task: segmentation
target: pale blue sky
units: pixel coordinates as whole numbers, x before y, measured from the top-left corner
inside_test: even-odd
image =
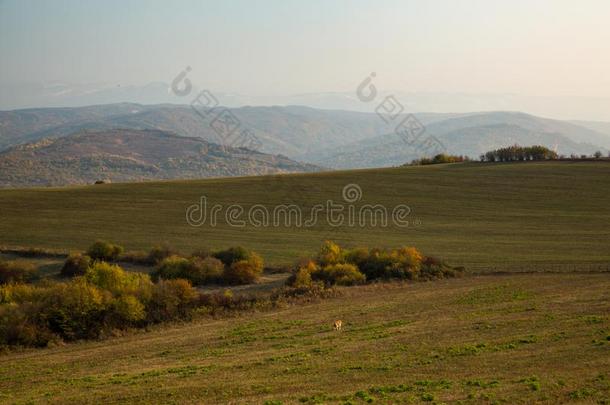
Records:
[[[193,66],[192,80],[200,85],[228,92],[257,95],[350,90],[373,70],[378,73],[380,87],[401,91],[512,93],[543,96],[568,95],[595,97],[610,97],[610,0],[551,0],[379,1],[316,0],[202,1],[66,1],[0,0],[0,82],[57,81],[75,83],[145,84],[151,82],[168,82],[187,65]]]

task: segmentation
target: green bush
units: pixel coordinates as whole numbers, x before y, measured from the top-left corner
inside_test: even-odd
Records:
[[[349,250],[344,250],[336,244],[330,241],[325,241],[315,261],[305,262],[298,265],[287,283],[290,287],[305,286],[309,283],[307,276],[311,276],[312,281],[320,280],[328,284],[357,284],[363,282],[358,275],[353,273],[353,268],[343,266],[347,264],[351,265],[369,281],[377,279],[415,279],[420,278],[425,279],[451,277],[461,274],[464,268],[453,268],[433,258],[425,258],[415,247],[401,247],[396,249],[368,248],[357,248]]]
[[[87,255],[88,255],[94,260],[109,261],[113,261],[117,259],[123,252],[123,248],[118,245],[103,241],[97,241],[92,245],[91,245],[87,251]]]
[[[302,264],[298,265],[296,270],[287,280],[286,285],[296,288],[308,288],[312,286],[313,281],[312,277],[312,273],[318,270],[318,266],[312,261],[310,260]]]
[[[64,277],[69,277],[80,276],[84,275],[91,264],[91,259],[88,255],[84,255],[80,253],[75,253],[69,255],[63,266],[61,270],[61,275]]]
[[[296,270],[288,280],[286,284],[291,287],[299,289],[309,289],[318,284],[322,283],[327,286],[336,285],[352,285],[361,284],[366,281],[365,275],[361,273],[355,265],[347,263],[342,263],[332,264],[322,267],[312,260],[302,262],[298,265]]]
[[[223,277],[224,281],[229,284],[234,285],[255,283],[259,279],[263,269],[262,265],[262,261],[258,261],[255,259],[251,258],[248,260],[243,260],[235,262],[225,270]]]
[[[160,280],[154,287],[152,293],[152,298],[147,308],[148,316],[149,320],[155,322],[166,320],[179,318],[184,319],[190,317],[190,311],[194,306],[198,297],[198,293],[187,280],[181,279],[173,280]]]
[[[199,294],[186,279],[162,280],[155,285],[145,273],[126,272],[121,267],[98,260],[90,265],[83,276],[77,276],[65,282],[49,282],[38,285],[16,284],[0,285],[0,345],[44,346],[53,341],[62,340],[92,339],[104,336],[115,330],[175,319],[188,319],[198,301]],[[206,259],[195,258],[186,261],[202,279],[221,276],[225,266],[218,260],[210,257]],[[83,255],[71,255],[69,265],[81,272]],[[76,270],[63,272],[75,274]]]
[[[83,277],[78,277],[67,283],[58,283],[48,290],[43,300],[43,309],[39,315],[44,326],[64,339],[68,340],[98,338],[104,327],[104,320],[111,297],[95,286],[88,283]]]
[[[185,275],[188,273],[189,261],[188,259],[178,256],[171,256],[161,261],[153,274],[155,278],[160,279],[170,279],[185,278]]]
[[[20,303],[30,301],[36,301],[40,295],[43,289],[29,284],[7,284],[3,285],[0,285],[0,304],[16,303]]]
[[[225,265],[225,269],[222,278],[224,282],[232,285],[253,283],[257,281],[262,273],[264,265],[263,259],[256,253],[241,247],[232,247],[232,248],[214,253],[214,257],[218,259]]]
[[[250,256],[251,252],[243,247],[237,246],[239,247],[232,247],[228,249],[219,251],[214,253],[213,256],[218,259],[226,266],[230,266],[234,263],[239,261],[248,260]]]
[[[445,263],[438,259],[431,257],[427,257],[423,259],[420,274],[421,279],[435,279],[457,277],[462,275],[464,271],[464,267],[451,267]]]
[[[97,338],[105,335],[112,330],[144,325],[149,322],[157,322],[179,318],[184,319],[188,317],[199,295],[186,280],[163,281],[153,285],[147,274],[126,272],[117,266],[102,262],[92,264],[84,277],[76,277],[67,282],[43,284],[39,286],[19,284],[13,284],[0,286],[0,346],[9,345],[42,346],[53,340],[68,340]]]
[[[0,261],[0,284],[19,283],[30,282],[35,277],[37,269],[33,264],[20,260],[16,260],[14,261]]]
[[[361,284],[366,281],[366,277],[354,265],[345,263],[339,263],[326,266],[318,269],[311,273],[312,280],[319,280],[328,285],[343,285],[345,286]]]
[[[114,300],[112,307],[113,313],[117,319],[114,321],[119,323],[123,322],[131,323],[141,321],[146,317],[145,305],[133,295],[123,295]]]
[[[389,278],[412,279],[417,278],[420,270],[423,257],[417,249],[410,247],[403,247],[398,249],[379,249],[377,248],[369,250],[362,248],[355,249],[346,253],[346,261],[357,266],[360,271],[365,274],[368,280],[372,280],[382,278]]]
[[[471,159],[467,156],[448,155],[443,153],[444,154],[436,154],[433,158],[429,158],[425,157],[417,160],[413,160],[410,165],[427,165],[447,163],[454,163],[467,162]]]
[[[192,284],[199,285],[221,281],[223,276],[224,266],[221,261],[213,257],[208,257],[204,259],[197,257],[193,257],[189,259],[177,256],[172,256],[162,260],[154,274],[155,278],[168,279],[184,279],[189,280]]]
[[[325,241],[321,248],[317,258],[318,263],[322,266],[326,266],[343,262],[344,258],[344,253],[338,245],[331,241]]]
[[[105,262],[95,262],[87,271],[84,278],[91,284],[109,292],[116,296],[129,295],[133,295],[144,301],[150,299],[152,287],[152,282],[147,274],[136,272],[127,272],[117,265],[112,265]]]
[[[158,264],[165,259],[171,256],[176,256],[179,254],[176,250],[171,248],[167,244],[158,245],[153,247],[150,251],[148,255],[149,263],[154,265]]]
[[[45,327],[38,325],[33,315],[39,313],[40,305],[27,304],[19,305],[13,304],[0,305],[0,346],[7,345],[20,346],[41,347],[46,346],[51,340],[57,340],[57,337],[49,330]]]
[[[194,256],[189,261],[189,269],[188,277],[184,278],[191,280],[192,284],[200,285],[212,283],[217,283],[222,281],[225,268],[221,261],[213,257],[200,258],[199,256]]]
[[[372,280],[389,276],[388,272],[392,268],[393,264],[392,260],[387,251],[375,248],[370,250],[364,249],[359,249],[352,254],[347,255],[348,262],[357,266],[362,273],[366,275],[367,279]]]

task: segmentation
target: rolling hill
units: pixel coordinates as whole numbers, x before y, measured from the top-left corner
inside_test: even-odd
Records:
[[[148,249],[155,244],[166,242],[187,253],[201,247],[220,248],[241,244],[259,252],[272,264],[288,263],[317,251],[323,239],[331,239],[347,246],[387,246],[414,245],[426,254],[442,256],[452,264],[465,266],[469,271],[538,270],[592,270],[610,263],[610,205],[610,165],[607,161],[589,162],[554,161],[503,164],[477,163],[234,178],[119,184],[63,188],[0,190],[0,245],[29,246],[70,250],[83,249],[97,239],[113,240],[131,250]],[[293,204],[300,207],[303,219],[311,218],[313,207],[331,200],[336,204],[346,205],[344,187],[356,184],[361,190],[360,199],[353,203],[355,208],[367,204],[380,204],[389,211],[402,203],[410,208],[408,227],[399,227],[390,222],[385,227],[367,222],[362,226],[334,226],[327,221],[328,209],[324,209],[312,226],[299,226],[295,223],[261,226],[249,221],[240,226],[228,222],[228,208],[237,204],[243,208],[242,221],[253,206],[262,206],[272,213],[277,206]],[[207,223],[190,226],[184,215],[193,204],[198,208],[202,197],[207,197]],[[209,212],[214,204],[222,207],[213,226]]]
[[[398,165],[419,157],[421,153],[406,145],[393,134],[394,125],[387,124],[375,113],[323,110],[297,106],[282,107],[244,107],[231,109],[241,128],[250,130],[262,144],[260,151],[272,154],[282,154],[292,159],[330,167],[349,168],[389,166]],[[152,129],[171,132],[184,136],[199,137],[210,142],[219,143],[225,141],[209,126],[214,114],[202,117],[189,106],[179,105],[158,105],[116,104],[75,108],[31,109],[0,112],[0,149],[46,138],[62,137],[85,130],[106,131],[118,128],[135,129]],[[469,155],[475,157],[488,150],[516,143],[527,145],[542,143],[563,153],[590,154],[602,148],[606,136],[592,129],[564,121],[546,119],[522,113],[500,112],[457,114],[418,113],[417,117],[426,127],[426,133],[438,137],[446,146],[449,153]],[[206,109],[200,109],[203,115],[211,112]]]
[[[607,274],[568,274],[518,275],[512,274],[409,284],[393,283],[343,289],[340,297],[267,311],[251,311],[238,315],[207,317],[191,322],[152,327],[150,331],[123,335],[104,341],[87,341],[2,355],[0,365],[0,401],[7,403],[151,404],[186,403],[226,404],[272,404],[459,403],[470,404],[493,403],[521,404],[604,403],[610,393],[607,374],[610,367],[607,339],[610,279]],[[346,323],[342,332],[332,331],[331,322],[340,318]]]
[[[298,163],[282,156],[269,155],[242,148],[226,148],[205,141],[200,138],[188,138],[156,130],[109,130],[98,132],[81,132],[65,137],[53,139],[48,138],[32,143],[13,147],[0,153],[0,187],[50,186],[82,184],[90,184],[98,180],[126,182],[159,179],[176,179],[230,176],[242,176],[281,173],[315,171],[320,169],[312,165]]]
[[[497,112],[493,113],[473,114],[449,118],[427,124],[424,136],[429,135],[436,136],[451,154],[466,155],[476,159],[481,154],[494,149],[501,145],[545,145],[561,154],[585,154],[589,155],[604,148],[581,142],[591,139],[601,140],[603,136],[593,131],[570,123],[536,117],[521,113]],[[348,144],[338,152],[320,154],[318,159],[309,160],[328,167],[341,168],[361,168],[399,165],[422,156],[414,146],[409,146],[396,134],[390,133]],[[580,142],[576,142],[571,138],[577,138]]]
[[[610,150],[610,122],[596,121],[572,121],[573,124],[583,127],[588,128],[602,135],[596,138],[598,139],[589,139],[589,141],[602,146]]]
[[[314,253],[323,239],[332,239],[347,247],[412,245],[467,269],[465,277],[424,282],[383,282],[353,287],[339,287],[334,296],[323,299],[308,297],[300,301],[211,314],[202,306],[191,321],[153,325],[147,329],[119,332],[107,339],[53,344],[46,348],[22,349],[0,353],[0,402],[13,403],[266,403],[428,403],[435,402],[492,403],[604,403],[608,397],[609,344],[610,232],[610,162],[601,160],[500,163],[475,163],[197,180],[110,184],[56,188],[0,190],[0,244],[76,250],[100,238],[116,241],[129,249],[146,249],[163,241],[187,253],[201,247],[216,248],[239,245],[257,249],[269,264],[285,264]],[[265,208],[270,211],[282,204],[296,204],[308,218],[316,205],[329,201],[359,208],[364,204],[409,205],[411,226],[330,226],[321,215],[312,227],[235,225],[222,207]],[[222,209],[217,223],[188,224],[184,213],[203,198]],[[137,132],[147,140],[158,136],[169,142],[179,137]],[[331,330],[334,319],[342,319],[342,331]],[[265,293],[280,284],[254,286]],[[154,146],[137,159],[159,152]],[[97,150],[107,152],[116,147],[103,144]],[[123,150],[138,139],[125,138]],[[87,143],[83,141],[72,146],[75,153]]]

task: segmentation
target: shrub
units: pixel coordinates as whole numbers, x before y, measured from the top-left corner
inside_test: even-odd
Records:
[[[381,278],[391,278],[412,279],[417,277],[421,267],[421,262],[423,257],[417,249],[410,247],[405,247],[393,250],[375,249],[368,250],[361,248],[347,252],[346,257],[346,261],[357,266],[360,271],[365,274],[367,279],[370,280]]]
[[[344,255],[341,249],[338,245],[331,241],[325,241],[321,248],[319,253],[317,259],[320,265],[325,266],[334,264],[342,262],[344,258]]]
[[[396,250],[392,250],[389,254],[392,263],[386,277],[409,279],[415,279],[419,274],[423,257],[419,251],[412,247],[404,247]]]
[[[113,265],[103,262],[96,262],[86,271],[85,279],[91,284],[108,291],[116,296],[129,295],[133,295],[144,301],[149,300],[151,296],[152,284],[149,276],[143,273],[127,272],[117,265]]]
[[[311,273],[312,279],[322,281],[328,285],[353,285],[365,283],[366,278],[354,265],[346,263],[339,263],[337,264],[329,265],[322,268],[318,269]]]
[[[226,266],[230,266],[234,263],[239,261],[248,260],[250,256],[251,252],[244,248],[239,246],[237,247],[232,247],[228,249],[220,251],[214,253],[213,256],[218,259]]]
[[[0,305],[10,303],[22,303],[28,301],[36,301],[43,289],[29,284],[6,284],[4,285],[0,285]]]
[[[256,261],[248,260],[240,260],[242,261],[235,262],[225,270],[223,278],[226,283],[234,285],[243,284],[248,284],[256,282],[262,273],[262,266],[258,265]]]
[[[298,265],[297,269],[289,279],[287,284],[295,287],[300,284],[307,284],[307,272],[314,280],[321,280],[328,284],[357,284],[364,281],[339,264],[349,264],[353,266],[368,280],[397,278],[402,279],[416,279],[420,277],[426,279],[459,276],[464,268],[453,268],[433,258],[425,258],[415,247],[402,247],[397,249],[365,248],[357,248],[349,250],[343,250],[333,242],[326,241],[317,257],[317,261],[312,264],[305,262]],[[341,277],[345,271],[345,280]],[[316,270],[312,266],[319,266]]]
[[[152,293],[152,298],[148,306],[148,318],[150,321],[157,322],[165,320],[180,318],[188,318],[198,296],[197,292],[186,279],[177,279],[175,280],[160,280],[154,287]]]
[[[69,255],[63,266],[61,270],[61,275],[64,277],[69,277],[80,276],[84,275],[91,264],[91,259],[88,255],[84,255],[80,253],[75,253]]]
[[[375,248],[368,251],[368,255],[362,250],[355,254],[349,255],[348,254],[349,262],[356,265],[362,273],[366,276],[369,281],[378,278],[389,277],[389,271],[392,267],[393,264],[392,259],[388,253],[384,250]]]
[[[427,257],[423,259],[421,268],[420,277],[423,279],[434,279],[456,277],[462,275],[464,268],[460,267],[453,268],[444,263],[440,260],[436,258],[432,257]]]
[[[185,278],[189,264],[189,260],[185,258],[178,256],[170,256],[162,261],[158,266],[154,274],[155,278],[170,279]]]
[[[36,268],[33,264],[20,260],[13,261],[0,261],[0,284],[17,283],[22,283],[31,281],[36,274]]]
[[[410,268],[415,269],[416,271],[420,268],[423,256],[416,248],[412,247],[402,247],[395,251],[394,255],[398,258],[399,261]]]
[[[358,266],[363,263],[368,259],[370,254],[369,249],[360,247],[360,248],[351,249],[345,252],[345,260],[346,262],[354,264]]]
[[[200,258],[199,256],[194,256],[189,261],[189,271],[187,279],[191,280],[192,284],[203,284],[219,282],[222,280],[224,271],[224,266],[221,261],[213,257]]]
[[[298,265],[296,270],[288,279],[286,283],[289,286],[296,288],[307,288],[311,287],[313,280],[311,274],[319,270],[319,268],[316,263],[311,260],[307,261]]]
[[[38,326],[32,316],[38,312],[38,308],[30,304],[22,305],[12,304],[0,305],[0,346],[7,345],[15,345],[39,347],[45,346],[50,341],[55,339],[54,335],[46,328]]]
[[[521,161],[558,159],[558,154],[546,147],[538,145],[527,147],[522,147],[518,145],[511,146],[490,151],[482,155],[482,161],[496,162]]]
[[[176,279],[180,278],[188,280],[193,284],[198,285],[208,283],[221,281],[224,270],[224,266],[222,262],[216,258],[210,257],[203,259],[196,257],[188,259],[177,256],[172,256],[163,260],[159,265],[154,274],[155,278],[170,279]]]
[[[425,157],[417,160],[413,160],[410,165],[427,165],[447,163],[456,163],[467,162],[471,159],[467,156],[462,156],[442,154],[438,154],[431,158],[427,158]]]
[[[223,275],[223,281],[229,284],[246,284],[256,282],[262,273],[264,265],[263,259],[256,253],[241,247],[233,247],[226,250],[217,252],[213,256],[225,264],[225,269]]]
[[[123,248],[118,245],[103,241],[97,241],[89,247],[87,253],[93,260],[112,261],[117,259],[123,252]]]
[[[146,315],[145,307],[134,295],[125,295],[120,297],[113,302],[113,311],[118,323],[125,322],[136,322],[145,319]]]
[[[104,327],[104,316],[109,303],[109,297],[94,285],[90,284],[82,277],[78,277],[67,283],[59,283],[49,289],[43,301],[43,309],[40,316],[51,331],[56,333],[63,338],[69,340],[92,338],[98,337]]]
[[[39,285],[11,284],[0,285],[0,346],[9,345],[43,346],[54,340],[69,340],[97,338],[105,335],[112,330],[144,325],[149,322],[157,322],[174,319],[187,319],[191,314],[199,295],[189,282],[181,279],[164,281],[153,284],[147,274],[126,272],[118,266],[103,262],[94,262],[86,271],[84,276],[78,276],[66,282],[51,282]],[[197,260],[197,267],[201,274],[219,276],[224,267],[219,260],[212,258]],[[78,264],[80,257],[73,257],[73,262]]]
[[[154,265],[158,264],[165,259],[171,256],[176,256],[179,254],[176,250],[171,248],[167,244],[158,245],[153,247],[150,251],[148,255],[149,262]]]

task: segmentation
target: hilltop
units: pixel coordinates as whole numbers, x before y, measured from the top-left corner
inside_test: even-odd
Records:
[[[82,184],[90,184],[98,180],[122,182],[162,179],[179,179],[233,176],[244,176],[280,173],[316,171],[318,167],[293,161],[283,156],[270,155],[242,148],[222,147],[199,138],[184,137],[157,130],[108,130],[99,132],[84,131],[65,137],[53,139],[47,138],[35,142],[13,147],[0,153],[0,187],[51,186]]]

